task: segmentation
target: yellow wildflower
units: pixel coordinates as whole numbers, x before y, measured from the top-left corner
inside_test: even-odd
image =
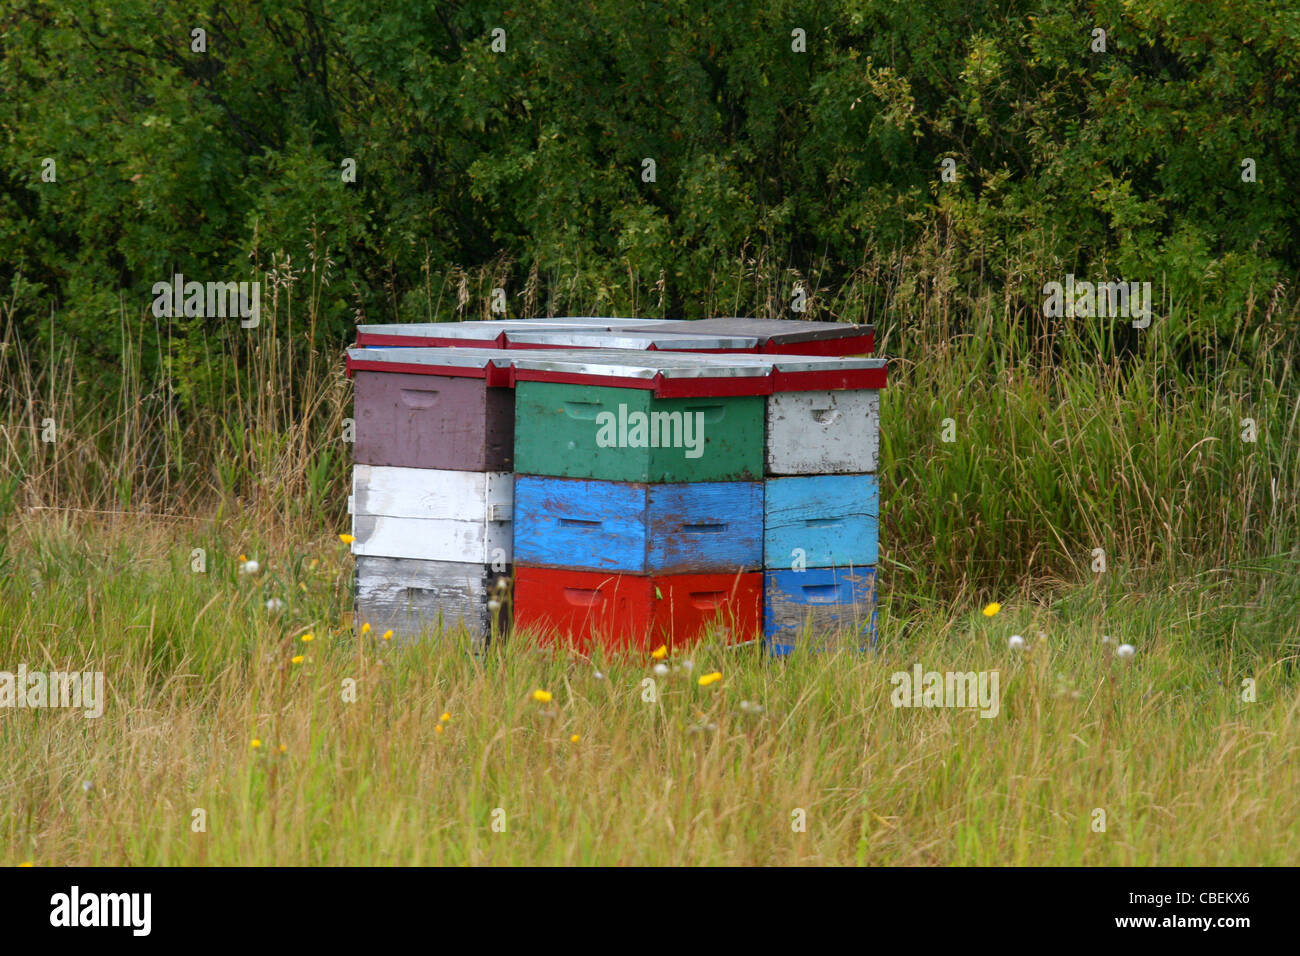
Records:
[[[544,690],[539,689],[534,691],[532,695],[533,699],[541,703],[549,703],[552,699],[552,694]]]
[[[992,618],[1001,610],[1002,606],[1000,603],[992,602],[985,606],[982,612],[984,616]]]
[[[703,675],[698,679],[698,684],[701,686],[708,686],[722,679],[721,673],[716,671],[711,673]]]
[[[656,660],[661,660],[667,656],[668,650],[666,645],[662,645],[651,653],[651,657]]]

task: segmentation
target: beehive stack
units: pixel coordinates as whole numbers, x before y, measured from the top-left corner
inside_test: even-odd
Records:
[[[464,624],[480,643],[510,622],[507,614],[492,615],[494,586],[514,572],[515,621],[555,641],[637,647],[690,639],[709,631],[738,642],[762,633],[774,654],[788,653],[805,634],[849,630],[861,644],[873,640],[878,501],[875,472],[882,361],[789,355],[795,349],[843,355],[871,348],[870,328],[832,324],[729,319],[686,323],[607,320],[544,327],[530,321],[363,328],[348,363],[357,380],[357,462],[353,500],[358,619],[412,636],[441,624]],[[632,435],[641,416],[677,439],[655,448]],[[482,344],[489,348],[425,348],[428,341]],[[698,447],[686,425],[704,423]],[[601,422],[611,425],[613,441],[601,441]],[[594,349],[610,341],[623,350]]]
[[[753,638],[761,618],[763,397],[732,394],[738,370],[681,354],[583,350],[552,352],[553,360],[516,359],[515,622],[551,640],[586,649],[593,645],[647,648],[694,639],[711,630],[728,643]],[[673,366],[689,370],[709,368],[714,377],[690,380],[685,388],[672,389],[654,378]]]
[[[390,629],[398,642],[407,642],[434,628],[465,629],[478,646],[509,622],[502,612],[499,582],[509,582],[512,533],[514,395],[499,379],[498,351],[445,350],[439,362],[354,361],[356,435],[351,510],[356,561],[356,622],[382,634]]]
[[[862,646],[875,642],[875,585],[878,560],[879,489],[875,473],[878,452],[879,388],[775,392],[768,400],[766,475],[764,486],[764,634],[770,652],[783,657],[805,640],[840,639],[846,632]]]

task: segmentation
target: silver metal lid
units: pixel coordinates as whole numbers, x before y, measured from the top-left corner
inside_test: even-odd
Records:
[[[753,336],[766,341],[789,342],[817,341],[867,335],[873,331],[873,326],[844,323],[734,317],[722,317],[709,319],[670,321],[647,330],[661,333]],[[635,332],[641,329],[628,329]]]

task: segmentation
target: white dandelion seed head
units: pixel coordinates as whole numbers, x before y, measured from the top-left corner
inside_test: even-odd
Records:
[[[1135,656],[1136,650],[1134,646],[1130,644],[1120,644],[1116,650],[1116,656],[1123,660],[1127,660],[1131,659]]]
[[[662,663],[656,663],[652,669],[652,671],[655,675],[661,677],[666,676],[670,673],[668,666]]]
[[[1026,643],[1024,639],[1021,635],[1012,635],[1008,641],[1009,648],[1012,650],[1024,650]]]
[[[681,664],[682,669],[688,673],[692,671],[693,666],[693,662],[689,659],[684,659]]]
[[[268,599],[265,606],[269,612],[276,613],[280,611],[284,608],[284,602],[278,598],[273,597]]]
[[[594,679],[599,680],[604,680],[604,674],[598,670],[593,672]]]
[[[501,602],[495,599],[492,599],[487,602],[488,611],[495,612],[501,608]]]
[[[258,561],[249,559],[241,565],[240,573],[250,575],[258,573],[260,569],[260,565]]]
[[[1103,635],[1101,639],[1103,644],[1108,644],[1112,642],[1112,640],[1108,635]]]

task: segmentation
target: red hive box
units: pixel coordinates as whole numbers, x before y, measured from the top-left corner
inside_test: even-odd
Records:
[[[607,648],[650,651],[664,643],[671,647],[704,637],[710,630],[723,636],[727,643],[742,643],[756,638],[761,631],[763,574],[759,572],[645,576],[516,566],[514,593],[515,628],[534,631],[542,645],[560,645],[585,651],[596,644]]]

